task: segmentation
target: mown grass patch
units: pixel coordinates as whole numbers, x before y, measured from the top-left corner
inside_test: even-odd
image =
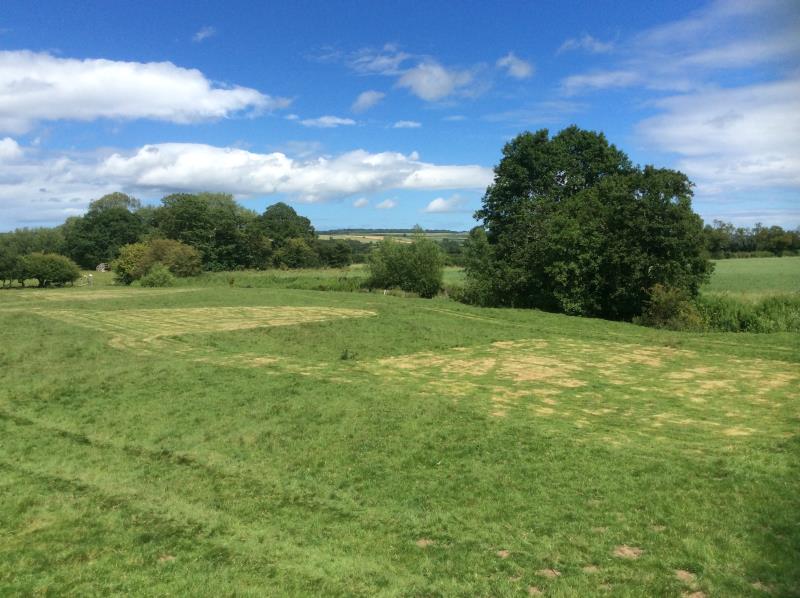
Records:
[[[59,290],[66,299],[25,304],[26,292],[7,292],[0,297],[0,363],[5,377],[0,389],[0,589],[7,594],[125,594],[526,595],[534,589],[551,595],[674,595],[699,591],[709,595],[790,595],[800,590],[800,499],[795,487],[800,468],[799,335],[691,334],[530,311],[479,309],[444,300],[422,300],[362,293],[320,293],[272,288],[232,288],[222,284],[214,288]],[[112,341],[120,336],[168,343],[154,350]],[[84,300],[90,292],[108,294],[101,299]],[[296,318],[275,327],[277,315]]]

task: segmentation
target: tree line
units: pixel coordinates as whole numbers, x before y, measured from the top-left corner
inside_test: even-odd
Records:
[[[20,230],[0,236],[0,278],[7,277],[1,269],[32,253],[61,253],[86,268],[113,261],[121,282],[138,280],[158,263],[160,277],[190,275],[199,271],[278,268],[343,267],[368,253],[369,286],[402,288],[428,297],[441,289],[443,263],[465,264],[466,284],[458,298],[478,305],[535,308],[577,315],[629,320],[646,317],[659,305],[665,308],[658,317],[694,301],[714,268],[708,257],[765,250],[780,255],[797,249],[797,234],[784,232],[780,227],[739,229],[717,221],[709,228],[691,208],[692,184],[684,173],[670,169],[634,165],[626,154],[608,142],[603,134],[571,126],[551,137],[547,129],[522,133],[505,145],[502,157],[475,217],[481,221],[463,244],[450,238],[436,243],[416,232],[410,245],[387,238],[374,246],[355,241],[321,240],[309,220],[284,203],[271,205],[260,214],[239,205],[229,193],[178,193],[165,196],[158,207],[149,207],[122,193],[112,193],[92,202],[84,216],[74,217],[54,229]]]
[[[102,263],[110,264],[119,257],[122,249],[129,245],[164,240],[179,242],[197,251],[200,270],[220,270],[315,267],[319,266],[344,267],[353,261],[355,242],[320,240],[309,220],[284,203],[273,204],[260,214],[239,205],[231,195],[218,193],[170,194],[163,198],[159,207],[143,206],[138,200],[123,193],[113,193],[92,201],[85,215],[68,218],[62,225],[51,228],[28,228],[0,234],[0,280],[17,280],[22,274],[20,258],[34,253],[59,254],[72,260],[82,268],[91,269]]]
[[[759,222],[753,228],[743,227],[734,227],[733,224],[718,220],[714,220],[712,225],[704,226],[705,247],[713,259],[736,257],[792,256],[800,254],[800,229],[793,230],[785,230],[779,226],[764,226]]]

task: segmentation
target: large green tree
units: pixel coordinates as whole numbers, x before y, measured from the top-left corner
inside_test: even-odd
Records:
[[[467,246],[468,296],[481,303],[525,307],[627,320],[640,314],[655,284],[681,288],[694,295],[710,273],[710,264],[703,256],[702,220],[691,209],[691,183],[685,175],[673,170],[634,167],[628,157],[599,134],[572,126],[551,138],[547,130],[519,135],[504,147],[502,160],[495,169],[495,177],[476,216],[483,220],[484,233],[473,232]]]
[[[263,267],[264,253],[270,248],[257,229],[257,215],[252,211],[244,208],[235,202],[232,195],[220,193],[202,193],[196,194],[178,193],[165,196],[153,219],[160,233],[170,239],[180,241],[195,248],[201,253],[204,267],[211,270],[232,270],[238,267]]]
[[[99,263],[112,261],[118,254],[121,246],[135,242],[144,234],[145,228],[141,217],[130,210],[139,207],[139,201],[121,193],[112,193],[92,202],[85,216],[69,218],[62,227],[64,238],[64,247],[65,253],[83,267],[93,268]]]

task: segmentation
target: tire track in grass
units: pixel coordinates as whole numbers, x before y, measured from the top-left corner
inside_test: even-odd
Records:
[[[330,541],[324,533],[316,542],[307,536],[308,527],[322,531],[343,520],[352,521],[359,509],[354,503],[343,506],[321,501],[312,489],[299,493],[287,493],[276,485],[266,488],[261,480],[227,472],[182,456],[136,447],[126,448],[93,439],[83,434],[39,425],[36,421],[3,412],[0,416],[4,437],[25,445],[21,453],[10,449],[0,461],[1,466],[36,477],[55,480],[97,495],[101,500],[125,504],[128,508],[195,531],[192,535],[197,541],[232,550],[246,560],[260,554],[255,562],[278,562],[289,571],[335,571],[344,568],[365,576],[380,575],[386,572],[386,563],[364,559],[366,554],[346,554],[323,550]],[[318,546],[321,552],[307,550],[290,540],[293,535]],[[273,495],[268,504],[262,503],[268,491]],[[186,471],[196,471],[202,475],[184,476]],[[42,438],[47,439],[47,446],[42,446]],[[344,547],[338,539],[335,546]],[[19,463],[33,464],[27,468]],[[208,503],[223,505],[217,508]]]

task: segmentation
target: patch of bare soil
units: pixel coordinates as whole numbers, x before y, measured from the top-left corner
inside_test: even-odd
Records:
[[[583,572],[589,574],[593,574],[599,572],[599,567],[595,565],[587,565],[582,568]]]
[[[503,559],[508,558],[510,555],[510,551],[505,549],[504,549],[497,551],[496,555],[500,558]]]
[[[753,588],[762,592],[768,593],[772,593],[772,588],[766,584],[763,583],[759,581],[756,581],[751,584]]]
[[[529,586],[528,589],[528,595],[531,596],[536,596],[541,595],[544,593],[538,587],[534,586]]]
[[[675,570],[675,574],[678,579],[683,582],[689,584],[693,583],[697,577],[694,574],[686,570]]]
[[[176,557],[172,555],[168,554],[163,554],[158,557],[158,562],[161,563],[171,562],[176,560]]]
[[[416,545],[421,548],[427,548],[427,547],[432,545],[435,543],[433,540],[426,538],[421,538],[416,541]]]
[[[621,558],[630,559],[637,559],[643,554],[644,550],[638,547],[633,547],[626,545],[620,545],[615,548],[613,552],[614,556]]]
[[[552,579],[559,577],[561,574],[557,569],[547,568],[537,571],[537,575],[547,578]]]

